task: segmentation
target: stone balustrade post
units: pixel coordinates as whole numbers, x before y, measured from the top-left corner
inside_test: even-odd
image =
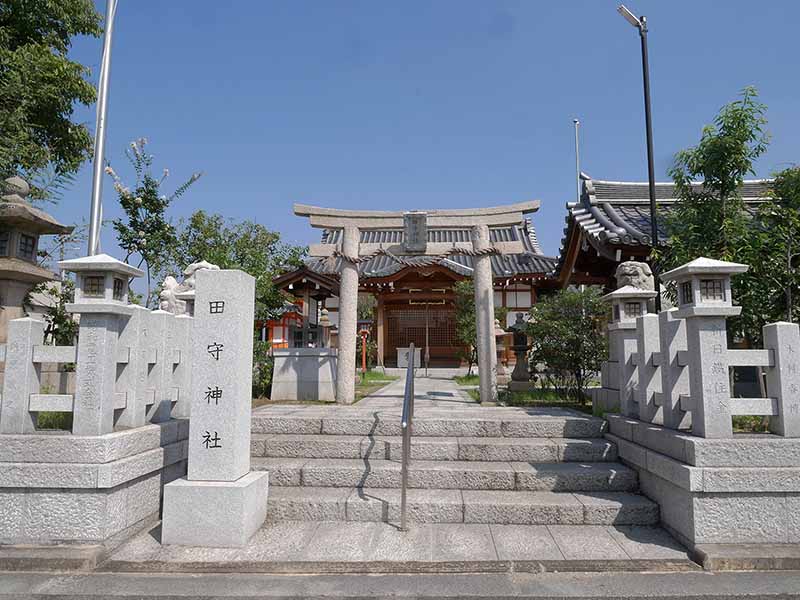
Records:
[[[36,416],[28,411],[30,395],[39,393],[41,380],[41,366],[33,362],[33,346],[43,344],[44,332],[44,322],[28,317],[8,321],[2,403],[0,403],[0,433],[11,434],[33,433],[36,429]]]
[[[140,427],[146,424],[145,383],[147,368],[141,348],[144,333],[149,315],[149,310],[141,306],[131,306],[132,312],[128,317],[122,319],[117,346],[117,360],[123,360],[118,376],[116,386],[117,393],[123,393],[126,398],[126,407],[121,413],[117,420],[117,426],[128,428]]]
[[[153,402],[147,410],[147,421],[154,423],[163,422],[171,418],[172,402],[172,353],[170,321],[174,319],[173,314],[160,309],[149,312],[145,340],[145,344],[147,367],[147,386],[149,398],[147,403]]]
[[[661,391],[661,354],[659,324],[659,316],[654,314],[647,314],[637,318],[637,386],[635,392],[638,408],[638,418],[643,421],[653,423],[661,423],[660,413],[657,398]]]
[[[491,254],[480,254],[474,257],[474,284],[476,319],[479,384],[481,403],[497,403],[497,360],[496,341],[494,331],[494,324],[495,318],[493,276],[491,262]],[[476,225],[472,231],[472,238],[473,250],[477,252],[484,252],[492,248],[488,225]]]
[[[681,395],[688,398],[690,394],[689,381],[689,371],[686,367],[685,360],[687,353],[686,328],[686,321],[675,316],[677,308],[662,311],[658,316],[660,333],[660,355],[661,393],[657,398],[662,410],[663,426],[673,429],[685,429],[691,427],[691,412],[687,412],[681,409],[680,402]]]
[[[173,355],[171,360],[172,366],[172,383],[175,394],[176,403],[173,408],[172,415],[177,418],[186,418],[190,416],[191,404],[191,350],[193,317],[186,315],[179,315],[170,321],[172,332],[171,338],[174,345],[172,351]]]
[[[777,399],[777,415],[770,416],[770,429],[774,434],[786,437],[800,437],[800,329],[796,323],[779,322],[763,326],[764,348],[772,351],[774,365],[766,369],[767,396]]]
[[[75,309],[81,316],[77,347],[76,384],[73,408],[73,435],[101,435],[112,432],[114,427],[114,395],[116,390],[117,358],[117,347],[120,313],[112,312],[83,312],[79,309]]]
[[[339,306],[338,350],[336,392],[336,399],[338,404],[353,404],[355,397],[356,344],[357,338],[357,310],[359,281],[358,266],[353,260],[359,256],[360,230],[352,225],[343,228],[342,240]]]

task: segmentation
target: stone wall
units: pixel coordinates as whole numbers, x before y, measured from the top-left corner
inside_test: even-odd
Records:
[[[81,436],[45,434],[0,435],[0,543],[31,543],[71,541],[102,542],[127,531],[134,531],[158,519],[163,485],[186,474],[188,419],[173,420],[98,436]]]

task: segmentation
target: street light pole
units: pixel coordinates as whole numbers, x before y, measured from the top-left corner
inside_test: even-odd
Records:
[[[651,248],[655,249],[658,244],[657,211],[654,168],[653,143],[651,107],[647,35],[648,31],[646,16],[637,17],[623,5],[619,5],[618,11],[626,20],[638,29],[640,35],[642,60],[647,149],[648,169],[648,179],[651,220]],[[655,305],[656,312],[660,312],[661,308],[660,279],[651,259],[651,266],[654,275]]]
[[[111,53],[114,22],[117,0],[107,0],[103,49],[98,88],[98,95],[96,115],[96,124],[93,163],[92,192],[90,214],[88,248],[88,255],[96,255],[99,251],[99,247],[102,213],[102,187],[105,151],[107,104],[111,63]]]

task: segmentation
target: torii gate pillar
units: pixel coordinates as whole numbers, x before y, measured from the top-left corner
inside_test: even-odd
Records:
[[[352,404],[355,399],[355,370],[357,327],[357,312],[359,279],[357,263],[347,258],[359,258],[359,249],[360,233],[358,228],[353,226],[347,226],[343,228],[342,245],[342,257],[340,279],[338,349],[336,393],[336,401],[340,404]]]
[[[480,380],[479,390],[481,403],[497,403],[497,363],[496,340],[494,334],[494,293],[491,254],[492,249],[488,225],[481,224],[474,227],[472,231],[472,243],[475,254],[474,261],[474,283],[478,364]]]

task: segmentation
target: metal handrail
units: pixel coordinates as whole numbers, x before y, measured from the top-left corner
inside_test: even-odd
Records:
[[[406,499],[408,479],[408,470],[411,448],[410,449],[413,422],[414,408],[414,386],[415,348],[412,342],[408,349],[408,363],[401,421],[402,435],[402,472],[401,495],[401,523],[400,527],[401,531],[407,531],[406,510]]]

